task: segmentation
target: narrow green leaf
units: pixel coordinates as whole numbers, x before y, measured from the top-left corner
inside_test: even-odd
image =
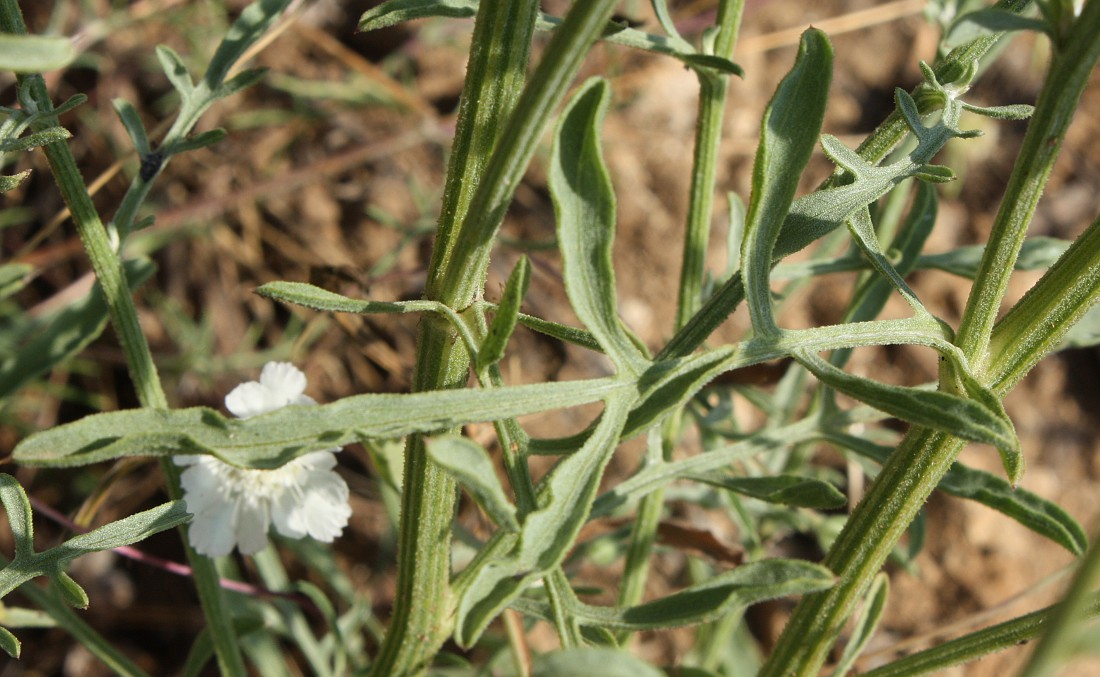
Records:
[[[112,103],[123,125],[130,137],[139,155],[143,157],[149,154],[152,150],[145,127],[135,107],[125,99],[115,98]]]
[[[0,70],[13,71],[21,74],[40,73],[60,69],[72,62],[76,54],[70,39],[63,37],[53,37],[29,35],[0,34]]]
[[[775,332],[769,278],[775,245],[785,218],[790,209],[800,176],[809,159],[820,132],[832,71],[832,48],[824,33],[812,28],[804,32],[794,66],[780,83],[765,112],[761,127],[761,138],[753,168],[753,188],[747,215],[742,250],[741,273],[754,331],[761,336]]]
[[[503,359],[506,347],[518,321],[521,303],[530,283],[530,266],[526,256],[521,256],[509,277],[501,300],[487,334],[478,350],[476,360],[476,370],[480,372]]]
[[[830,483],[812,478],[790,475],[784,475],[753,477],[742,477],[730,476],[723,473],[713,473],[693,476],[692,479],[771,503],[782,504],[798,507],[826,510],[842,507],[847,500],[844,494]]]
[[[1011,423],[999,412],[992,409],[985,403],[944,392],[889,385],[851,375],[823,360],[815,354],[802,350],[793,351],[793,356],[822,382],[839,391],[910,423],[943,431],[964,439],[990,444],[1002,451],[1002,456],[1009,454],[1019,457],[1019,446]],[[1017,467],[1014,473],[1017,477],[1023,469]]]
[[[253,0],[240,14],[219,44],[203,78],[203,83],[210,93],[214,94],[220,91],[227,75],[236,63],[256,41],[264,35],[290,3],[290,0]],[[249,77],[246,71],[236,77],[247,80]]]
[[[194,91],[194,84],[185,64],[179,54],[166,45],[157,45],[156,50],[156,55],[167,78],[180,95],[183,102],[188,102]]]
[[[937,487],[954,496],[974,500],[1004,514],[1037,533],[1055,542],[1076,555],[1083,554],[1089,542],[1084,530],[1074,518],[1059,506],[1026,490],[1014,487],[1004,480],[989,473],[955,463]]]
[[[11,632],[0,626],[0,648],[11,657],[18,659],[21,651],[21,643]]]
[[[180,525],[190,520],[190,516],[183,501],[169,501],[159,506],[116,521],[70,539],[42,554],[55,553],[51,556],[63,561],[88,553],[120,547],[140,541],[152,535]]]
[[[990,473],[955,462],[938,485],[938,489],[957,497],[975,501],[1000,512],[1038,534],[1056,543],[1075,555],[1083,554],[1088,544],[1086,533],[1079,523],[1061,507],[1023,488],[1015,488],[1007,481]],[[885,463],[893,449],[873,443],[862,438],[845,435],[829,434],[828,440],[881,464]]]
[[[15,561],[22,561],[33,556],[33,525],[31,507],[29,500],[25,491],[16,479],[10,475],[0,472],[0,502],[4,507],[15,542]]]
[[[426,446],[430,457],[461,484],[497,525],[511,531],[519,531],[514,504],[509,501],[497,477],[494,465],[487,452],[479,445],[466,438],[454,436],[431,439]]]
[[[459,598],[455,630],[455,640],[462,647],[472,646],[499,612],[527,588],[561,563],[587,518],[604,469],[618,443],[630,404],[628,396],[607,398],[605,409],[595,430],[578,451],[560,461],[539,485],[537,495],[540,508],[528,514],[522,525],[518,541],[506,556],[477,562],[468,574]]]
[[[359,31],[377,30],[415,19],[434,17],[469,18],[476,16],[478,4],[477,0],[388,0],[362,13],[358,26]]]
[[[60,571],[51,577],[51,582],[60,595],[64,602],[71,607],[78,609],[86,609],[89,604],[89,599],[85,590],[64,571]]]
[[[870,261],[874,269],[898,291],[918,316],[931,318],[930,314],[919,300],[914,292],[905,281],[902,275],[887,258],[881,247],[868,209],[864,208],[857,211],[847,222],[849,231],[866,258]]]
[[[266,68],[245,69],[229,80],[223,83],[213,94],[214,98],[219,99],[226,98],[246,89],[256,84],[261,81],[267,72]]]
[[[681,407],[700,390],[721,373],[729,369],[731,359],[735,357],[736,349],[722,348],[681,359],[665,360],[655,363],[639,377],[637,384],[641,400],[630,414],[624,433],[627,437],[640,433],[646,428]]]
[[[274,468],[306,453],[340,446],[362,439],[391,439],[418,432],[435,432],[479,421],[491,421],[596,401],[631,388],[610,378],[497,388],[490,390],[449,390],[407,394],[371,394],[355,396],[318,406],[292,406],[249,419],[228,418],[214,410],[202,407],[171,410],[139,409],[92,415],[75,422],[37,433],[20,442],[13,453],[17,461],[25,465],[74,466],[125,456],[158,456],[182,454],[211,454],[228,463],[243,467]]]
[[[55,126],[19,138],[7,139],[0,142],[0,151],[6,152],[13,151],[23,151],[53,143],[67,140],[72,137],[72,133],[63,127]]]
[[[1060,606],[1049,606],[1034,612],[977,631],[910,655],[863,673],[861,677],[915,677],[928,674],[943,674],[949,667],[980,659],[988,655],[1025,644],[1043,635],[1048,629]],[[1087,618],[1095,619],[1100,614],[1100,596],[1093,595],[1088,601]]]
[[[0,175],[0,193],[6,192],[17,188],[30,174],[30,170],[25,170],[13,175]]]
[[[946,166],[929,164],[925,164],[914,171],[913,176],[920,180],[932,183],[945,183],[953,181],[957,178],[953,170]]]
[[[558,323],[552,322],[526,314],[520,313],[518,317],[519,322],[528,328],[548,336],[598,352],[602,352],[602,348],[590,332]]]
[[[205,131],[185,139],[181,139],[171,144],[165,148],[166,153],[176,154],[204,148],[214,144],[220,141],[226,137],[227,133],[224,129],[218,128]]]
[[[0,625],[11,628],[51,628],[59,626],[58,622],[47,612],[37,608],[30,608],[7,605],[0,602]]]
[[[735,75],[740,77],[744,77],[744,69],[737,64],[727,59],[715,55],[703,54],[686,54],[680,57],[681,61],[694,68],[711,69],[721,73]]]
[[[607,648],[586,647],[575,649],[556,651],[540,655],[533,661],[531,677],[585,677],[596,675],[603,677],[665,677],[666,673],[625,651]]]
[[[994,119],[1007,120],[1021,120],[1030,118],[1034,111],[1034,107],[1029,105],[1024,104],[984,107],[972,105],[965,102],[961,102],[962,107],[967,110],[980,115]]]
[[[592,79],[575,94],[563,113],[554,137],[548,181],[555,208],[566,290],[576,315],[593,334],[621,373],[637,374],[646,366],[647,361],[617,315],[615,279],[611,256],[616,218],[615,196],[603,159],[599,141],[599,131],[610,97],[609,85],[603,79]]]
[[[770,599],[825,590],[833,585],[836,577],[826,567],[801,560],[769,559],[746,564],[717,575],[704,582],[660,599],[634,607],[601,607],[582,604],[575,605],[569,610],[580,624],[618,631],[635,631],[656,630],[710,622],[734,613],[752,604]],[[549,612],[547,605],[528,599],[518,599],[511,605],[522,612],[542,619]]]
[[[79,353],[102,333],[108,320],[108,311],[98,284],[84,299],[74,302],[51,318],[45,326],[34,336],[25,341],[12,355],[0,363],[0,399],[10,396],[30,381],[48,372],[59,364]],[[156,267],[149,259],[132,259],[125,262],[124,270],[131,289],[136,288],[151,276]]]

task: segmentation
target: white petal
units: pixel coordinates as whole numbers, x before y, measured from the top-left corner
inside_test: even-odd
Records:
[[[264,549],[267,544],[267,533],[270,523],[270,518],[264,502],[256,502],[244,500],[237,503],[237,519],[236,536],[237,546],[242,555],[252,555]]]
[[[236,513],[231,508],[228,512],[202,513],[196,514],[189,527],[188,535],[191,546],[200,554],[210,557],[218,557],[230,554],[236,542],[235,534],[236,528]]]
[[[255,381],[249,381],[234,388],[225,398],[225,405],[234,415],[240,418],[248,418],[273,411],[285,405],[277,394]]]
[[[281,495],[273,507],[273,521],[279,533],[292,538],[299,538],[308,535],[322,542],[330,542],[341,533],[351,515],[351,509],[348,502],[349,491],[345,481],[335,472],[326,469],[312,471],[300,478],[299,490]],[[328,456],[332,463],[336,461],[327,451],[308,456]],[[316,462],[328,464],[328,459],[319,458]]]
[[[261,371],[260,382],[264,387],[278,394],[285,403],[290,403],[304,393],[307,383],[305,375],[291,363],[285,362],[267,362]]]

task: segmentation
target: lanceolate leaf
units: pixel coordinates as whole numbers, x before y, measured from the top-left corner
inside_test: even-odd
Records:
[[[645,366],[647,361],[617,315],[615,280],[611,254],[616,218],[615,197],[599,146],[599,129],[609,101],[610,93],[606,81],[595,79],[588,82],[573,98],[563,114],[555,136],[551,157],[549,184],[554,203],[563,262],[565,285],[573,309],[582,322],[593,334],[621,373],[638,374]]]
[[[784,475],[753,477],[739,477],[716,473],[696,476],[693,479],[767,502],[816,509],[833,509],[841,507],[846,503],[846,496],[830,483],[812,478],[789,475]]]
[[[754,329],[759,336],[770,333],[775,327],[768,282],[773,260],[773,252],[781,227],[790,208],[799,179],[816,143],[824,113],[832,71],[832,48],[826,36],[815,28],[803,33],[795,65],[779,85],[765,112],[761,128],[761,138],[753,168],[752,196],[749,204],[742,246],[741,273]]]
[[[837,390],[908,422],[946,432],[961,438],[993,445],[1002,452],[1002,458],[1022,458],[1012,424],[999,408],[991,407],[989,402],[982,402],[943,392],[889,385],[850,375],[812,353],[802,350],[794,351],[795,358],[821,381]],[[1022,461],[1006,467],[1014,484],[1022,472]]]
[[[530,283],[530,268],[527,257],[523,255],[517,263],[506,284],[504,294],[489,328],[488,333],[477,352],[476,368],[479,372],[489,366],[498,362],[503,358],[507,344],[518,321],[520,305]]]
[[[561,461],[539,485],[537,495],[540,508],[526,516],[517,542],[507,556],[478,560],[463,587],[458,604],[455,637],[460,646],[472,646],[499,612],[530,585],[560,564],[587,518],[604,469],[620,437],[631,399],[624,395],[608,398],[599,423],[582,448]]]
[[[646,604],[627,608],[594,606],[585,604],[572,605],[569,612],[581,624],[618,631],[643,631],[685,626],[713,621],[758,602],[790,595],[810,593],[831,587],[835,579],[832,573],[823,566],[800,560],[769,559],[743,565],[716,576],[700,584]],[[528,599],[518,599],[511,605],[525,613],[541,618],[549,618],[548,605]]]
[[[245,420],[226,417],[209,407],[172,410],[139,409],[93,415],[79,421],[37,433],[19,443],[14,453],[17,462],[28,465],[75,466],[126,456],[190,454],[211,454],[228,463],[244,467],[273,468],[306,453],[340,446],[361,439],[389,439],[417,432],[434,432],[477,421],[490,421],[600,400],[630,388],[612,379],[595,379],[479,390],[449,390],[410,394],[369,394],[350,397],[320,406],[293,406]]]
[[[1014,488],[1006,481],[987,472],[978,470],[955,462],[936,488],[951,495],[976,501],[996,510],[1065,548],[1075,555],[1083,554],[1088,545],[1085,531],[1075,519],[1059,506],[1023,488]],[[881,464],[885,463],[892,449],[855,436],[828,433],[826,439]]]

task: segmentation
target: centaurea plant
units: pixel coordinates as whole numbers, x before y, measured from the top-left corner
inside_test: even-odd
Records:
[[[634,632],[700,625],[711,648],[682,663],[704,674],[727,674],[713,657],[715,645],[734,644],[745,608],[766,599],[802,596],[760,675],[815,675],[832,659],[838,676],[852,670],[889,601],[882,569],[934,489],[991,506],[1085,560],[1066,603],[985,629],[875,669],[872,675],[924,674],[1049,633],[1025,670],[1036,675],[1067,655],[1078,621],[1100,612],[1092,587],[1100,555],[1067,511],[1020,487],[1026,454],[1001,401],[1010,389],[1063,339],[1100,295],[1100,219],[1071,242],[1028,239],[1027,230],[1089,75],[1100,56],[1100,2],[1002,0],[989,9],[943,0],[928,3],[944,24],[943,49],[919,64],[922,80],[912,91],[895,90],[895,109],[856,149],[821,131],[834,64],[828,35],[809,27],[762,117],[749,195],[729,198],[734,262],[722,277],[707,274],[719,148],[730,78],[752,76],[732,61],[744,0],[717,0],[716,25],[694,41],[681,34],[664,0],[654,0],[655,34],[613,20],[613,0],[576,1],[562,18],[541,12],[537,0],[387,0],[361,17],[364,32],[427,17],[473,18],[473,37],[423,298],[409,301],[354,298],[301,281],[270,282],[255,291],[267,300],[331,313],[419,315],[420,323],[412,393],[361,394],[318,405],[304,394],[305,376],[290,364],[274,363],[225,398],[232,417],[210,408],[169,409],[132,299],[131,286],[148,274],[125,247],[151,186],[173,155],[217,142],[224,132],[190,133],[210,105],[260,80],[258,70],[229,77],[235,63],[287,10],[287,1],[257,0],[240,14],[197,85],[175,51],[158,47],[157,56],[181,100],[181,113],[163,141],[154,145],[130,103],[115,103],[142,163],[113,220],[104,224],[88,195],[40,76],[19,69],[19,103],[0,130],[4,153],[42,146],[91,260],[142,407],[98,414],[26,436],[13,451],[19,465],[60,468],[132,457],[158,457],[173,502],[35,553],[27,498],[13,478],[0,475],[0,493],[17,542],[15,558],[0,574],[0,594],[45,575],[70,605],[87,605],[87,596],[65,572],[66,562],[85,552],[127,544],[182,523],[217,665],[224,674],[246,674],[232,613],[210,559],[240,549],[275,590],[293,586],[267,542],[269,525],[304,553],[334,540],[351,516],[346,482],[333,470],[338,447],[404,439],[394,605],[384,630],[364,621],[359,599],[341,614],[321,587],[300,583],[325,620],[320,639],[302,611],[281,601],[267,610],[317,674],[420,675],[430,671],[448,642],[466,651],[491,645],[492,624],[503,617],[517,674],[658,674],[623,647]],[[613,86],[601,76],[577,82],[588,51],[598,41],[678,59],[700,82],[698,125],[676,316],[667,342],[651,352],[619,317],[612,255],[618,208],[600,137]],[[933,162],[944,148],[978,135],[963,125],[964,111],[1001,121],[1029,119],[1028,131],[985,247],[933,257],[922,250],[937,220],[936,185],[956,178],[953,169]],[[505,214],[530,163],[545,161],[565,291],[579,327],[522,313],[531,264],[521,256],[495,304],[485,300],[489,260]],[[744,561],[729,569],[699,567],[691,585],[646,602],[645,586],[668,490],[683,485],[705,488],[743,531]],[[1054,54],[1036,103],[980,107],[966,93],[1013,31],[1041,32]],[[585,380],[510,385],[499,364],[518,326],[607,356],[610,374]],[[838,324],[801,329],[783,327],[776,281],[858,270],[850,303]],[[633,519],[630,532],[614,541],[625,563],[614,606],[582,602],[573,575],[588,551],[578,540],[586,523],[603,516]],[[936,384],[888,384],[844,369],[853,348],[917,345],[936,351],[941,365]],[[907,281],[912,272],[935,266],[974,279],[959,326],[937,318]],[[826,445],[877,474],[838,532],[827,533],[825,513],[846,504],[843,484],[806,461],[814,445]],[[752,431],[735,425],[727,373],[777,360],[789,362],[779,387],[745,395],[767,423]],[[761,524],[766,511],[816,534],[828,550],[822,562],[769,557]],[[594,403],[600,411],[581,433],[551,439],[531,437],[519,416]],[[38,592],[27,594],[114,670],[131,675],[141,671],[78,618]],[[15,0],[0,0],[0,26],[48,68],[65,61],[64,44],[26,36]],[[604,472],[621,443],[637,436],[647,441],[644,463],[631,475],[607,487]],[[549,622],[562,648],[528,661],[520,618]],[[999,313],[1020,254],[1045,273],[1021,301]],[[999,452],[1004,478],[957,462],[967,442],[989,445]],[[456,531],[455,514],[460,492],[470,496],[487,518],[484,538]],[[802,173],[819,147],[836,168],[819,188],[796,198]],[[744,301],[752,329],[735,343],[720,343],[713,334]],[[328,551],[310,558],[334,591],[350,589]],[[461,434],[465,424],[492,422],[496,442],[488,448]],[[892,295],[904,300],[908,317],[879,318]],[[689,428],[697,429],[701,453],[676,453]],[[559,459],[537,480],[529,460],[540,455]],[[458,536],[474,553],[458,567],[452,549]],[[530,46],[540,30],[551,33],[535,64]],[[100,322],[56,361],[78,352],[104,325]],[[909,423],[905,436],[891,436],[888,418]],[[546,159],[535,159],[546,131],[552,138]],[[16,656],[19,642],[5,630],[3,647]],[[809,248],[810,259],[790,264],[785,257]],[[379,639],[375,647],[352,638],[356,632]]]

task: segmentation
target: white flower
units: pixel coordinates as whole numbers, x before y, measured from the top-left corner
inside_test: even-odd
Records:
[[[212,557],[228,555],[236,545],[242,554],[254,554],[267,546],[267,531],[273,522],[279,534],[293,538],[308,536],[323,542],[332,542],[347,524],[351,511],[348,501],[349,491],[345,482],[334,470],[338,448],[303,455],[276,469],[267,470],[238,468],[207,455],[176,456],[175,464],[188,467],[180,476],[188,511],[194,515],[189,531],[189,542],[197,552]],[[247,418],[267,413],[286,406],[317,404],[305,394],[306,376],[290,363],[269,362],[263,367],[259,382],[251,381],[239,385],[225,397],[225,406],[238,418]]]

